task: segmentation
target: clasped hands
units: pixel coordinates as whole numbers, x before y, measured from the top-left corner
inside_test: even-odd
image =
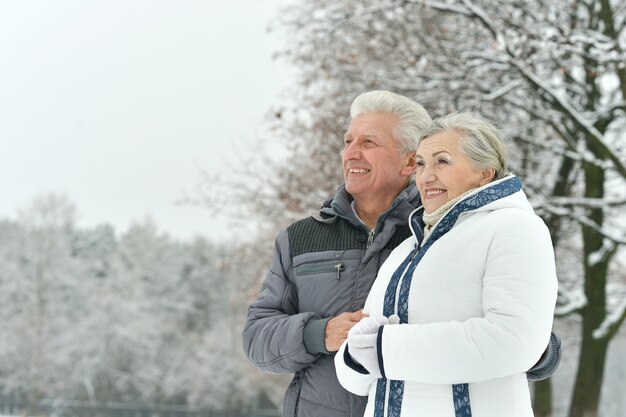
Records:
[[[381,326],[392,324],[399,324],[400,321],[398,316],[394,314],[388,318],[382,315],[366,317],[362,319],[349,330],[347,340],[348,341],[347,348],[352,359],[363,367],[373,376],[377,378],[383,377],[380,369],[378,360],[377,343],[378,331]]]

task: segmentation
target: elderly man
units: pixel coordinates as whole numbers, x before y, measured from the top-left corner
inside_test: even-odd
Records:
[[[283,416],[304,417],[362,416],[368,399],[351,394],[340,385],[336,377],[333,356],[347,336],[348,330],[363,317],[361,310],[379,269],[391,251],[411,234],[407,222],[409,214],[420,204],[418,192],[412,180],[416,167],[415,151],[419,137],[431,120],[424,108],[408,98],[387,91],[372,91],[358,96],[351,105],[351,122],[345,135],[342,159],[345,184],[339,188],[333,199],[325,203],[318,213],[293,224],[277,236],[272,264],[257,300],[250,305],[243,335],[244,350],[250,361],[262,370],[275,373],[296,373],[285,394]],[[540,362],[528,374],[535,379],[541,379],[554,373],[560,357],[557,340],[553,340]]]

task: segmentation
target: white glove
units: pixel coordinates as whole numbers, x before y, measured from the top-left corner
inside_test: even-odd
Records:
[[[353,360],[362,366],[373,376],[377,378],[381,378],[382,374],[379,367],[377,348],[377,337],[379,328],[384,325],[400,323],[398,315],[393,315],[389,318],[382,316],[372,316],[363,318],[359,323],[352,327],[348,333],[348,350]]]

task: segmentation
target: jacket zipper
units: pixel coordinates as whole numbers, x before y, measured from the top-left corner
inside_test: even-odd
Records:
[[[341,272],[344,268],[344,267],[343,263],[338,263],[334,266],[337,272],[337,280],[341,279],[340,278],[340,270]]]
[[[314,266],[316,265],[303,266],[296,268],[296,272],[301,275],[309,275],[318,273],[329,272],[336,272],[336,277],[338,281],[340,278],[340,272],[344,270],[346,265],[340,262],[332,265],[327,264]]]

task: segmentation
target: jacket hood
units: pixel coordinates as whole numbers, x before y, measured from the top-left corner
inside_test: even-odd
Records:
[[[487,212],[507,208],[514,208],[533,213],[535,213],[525,194],[521,188],[522,186],[521,182],[515,175],[509,175],[505,177],[475,189],[449,209],[433,227],[436,227],[452,213],[462,207],[462,213],[458,216],[461,218],[470,213]],[[409,224],[414,235],[419,236],[423,225],[421,221],[424,206],[420,206],[411,213],[409,219]]]
[[[492,211],[507,208],[515,208],[534,213],[532,206],[529,202],[525,193],[521,188],[522,184],[518,177],[512,175],[496,180],[476,189],[461,201],[467,201],[472,198],[480,200],[480,195],[497,193],[496,189],[504,187],[510,188],[518,186],[519,190],[509,195],[484,204],[477,204],[475,208],[468,211],[471,212],[479,212]]]
[[[362,222],[357,218],[351,206],[353,198],[345,189],[345,185],[341,185],[338,189],[333,199],[326,202],[319,211],[312,216],[317,220],[324,222],[332,222],[337,216],[343,218],[356,225],[362,226]],[[414,181],[411,181],[405,189],[401,191],[388,209],[378,218],[378,224],[382,224],[389,216],[393,216],[390,220],[396,220],[400,223],[404,223],[411,213],[420,203],[419,193]]]

